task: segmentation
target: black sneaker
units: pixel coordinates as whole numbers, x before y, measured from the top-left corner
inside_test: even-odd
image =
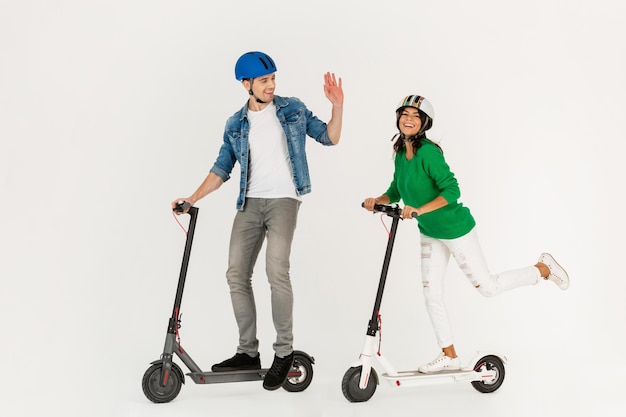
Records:
[[[227,359],[220,363],[213,365],[211,369],[214,372],[224,372],[228,371],[249,370],[254,370],[261,369],[260,354],[254,357],[244,353],[236,353],[232,358]]]
[[[281,358],[275,355],[271,368],[268,371],[263,381],[263,387],[267,390],[275,390],[281,387],[286,379],[289,372],[293,364],[294,358],[293,352],[283,358]]]

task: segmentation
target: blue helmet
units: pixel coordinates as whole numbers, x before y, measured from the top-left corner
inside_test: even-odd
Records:
[[[266,53],[255,51],[244,53],[237,61],[235,67],[235,76],[238,81],[242,81],[244,79],[250,79],[273,73],[277,71],[274,61]]]

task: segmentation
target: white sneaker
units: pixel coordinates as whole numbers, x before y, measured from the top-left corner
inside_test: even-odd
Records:
[[[566,290],[569,286],[570,281],[568,275],[564,269],[557,263],[553,256],[548,253],[544,253],[540,255],[539,262],[543,263],[549,267],[550,273],[547,279],[554,282],[557,286],[563,290]]]
[[[460,363],[459,358],[451,358],[446,356],[442,351],[437,358],[430,362],[426,364],[419,367],[419,371],[423,373],[433,373],[443,371],[451,371],[460,369]]]

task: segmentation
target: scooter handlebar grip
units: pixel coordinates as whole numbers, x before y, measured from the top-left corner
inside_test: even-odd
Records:
[[[191,204],[189,202],[185,201],[179,201],[173,209],[173,211],[178,212],[184,212],[190,208],[191,206]]]

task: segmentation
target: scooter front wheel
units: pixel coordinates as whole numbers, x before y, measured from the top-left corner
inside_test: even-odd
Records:
[[[282,386],[287,392],[299,392],[303,391],[311,384],[313,377],[313,371],[312,360],[308,355],[298,352],[294,352],[294,361],[291,369],[285,381]]]
[[[471,384],[476,390],[482,393],[490,393],[496,391],[503,383],[505,375],[505,369],[503,361],[499,357],[492,355],[488,355],[478,360],[474,367],[474,371],[479,372],[484,372],[486,371],[490,373],[489,377],[480,381],[472,381]]]
[[[161,386],[160,382],[162,365],[161,363],[156,363],[149,367],[144,374],[142,381],[142,388],[144,393],[149,400],[155,403],[166,403],[172,401],[180,392],[184,378],[182,371],[175,363],[172,363],[172,367],[165,386]]]
[[[370,368],[370,373],[367,385],[363,390],[359,386],[362,370],[362,366],[358,366],[356,367],[352,367],[347,370],[342,380],[342,391],[345,398],[351,402],[364,402],[369,400],[375,392],[378,384],[378,377],[374,368]]]

